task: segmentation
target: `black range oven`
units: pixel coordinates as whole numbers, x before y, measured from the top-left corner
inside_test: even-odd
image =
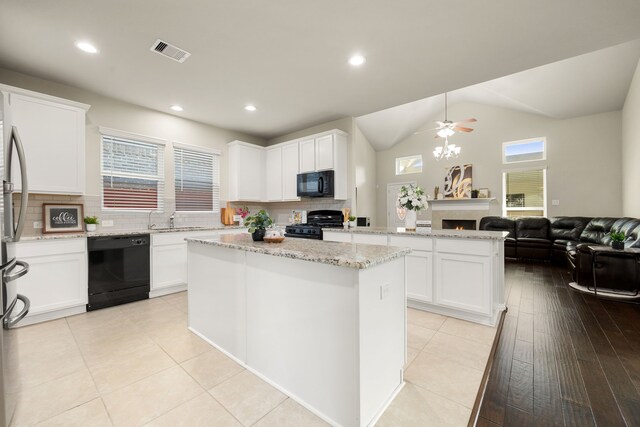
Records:
[[[87,309],[88,311],[140,300],[148,298],[150,289],[150,236],[147,234],[133,235],[91,237],[87,239],[88,251],[88,287],[89,291]]]
[[[328,228],[342,228],[342,211],[328,210],[310,211],[307,217],[307,223],[303,224],[297,224],[287,225],[285,229],[285,236],[291,237],[323,240],[323,229]]]

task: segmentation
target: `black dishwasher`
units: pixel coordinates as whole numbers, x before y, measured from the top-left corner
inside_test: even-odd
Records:
[[[144,299],[148,299],[150,288],[150,237],[147,233],[139,235],[132,235],[89,237],[87,241],[88,247],[88,298],[87,311],[99,309]]]

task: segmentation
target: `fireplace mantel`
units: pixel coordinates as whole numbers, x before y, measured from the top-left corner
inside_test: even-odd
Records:
[[[497,199],[493,198],[466,198],[464,199],[451,199],[433,200],[429,200],[432,211],[461,210],[490,210],[490,203]]]

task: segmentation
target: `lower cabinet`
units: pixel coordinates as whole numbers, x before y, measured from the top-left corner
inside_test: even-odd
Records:
[[[57,239],[49,241],[29,241],[16,243],[16,252],[17,258],[28,263],[30,268],[28,274],[15,281],[17,292],[29,298],[31,305],[29,313],[17,326],[23,326],[29,324],[58,318],[87,311],[86,306],[88,298],[87,269],[86,238],[71,238],[67,239]]]
[[[211,237],[223,234],[233,234],[246,232],[246,229],[232,229],[234,230],[209,231],[175,232],[152,234],[151,261],[151,284],[150,297],[156,297],[168,294],[182,291],[187,289],[187,243],[184,238],[195,237]]]
[[[486,324],[495,324],[498,311],[504,309],[503,259],[500,242],[492,240],[420,236],[385,235],[371,233],[332,231],[324,231],[323,238],[327,241],[385,245],[411,248],[411,252],[406,256],[406,289],[408,306]]]

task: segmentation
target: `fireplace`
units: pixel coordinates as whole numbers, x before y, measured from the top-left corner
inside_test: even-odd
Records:
[[[476,226],[477,220],[457,219],[442,219],[442,229],[451,230],[476,230]]]

